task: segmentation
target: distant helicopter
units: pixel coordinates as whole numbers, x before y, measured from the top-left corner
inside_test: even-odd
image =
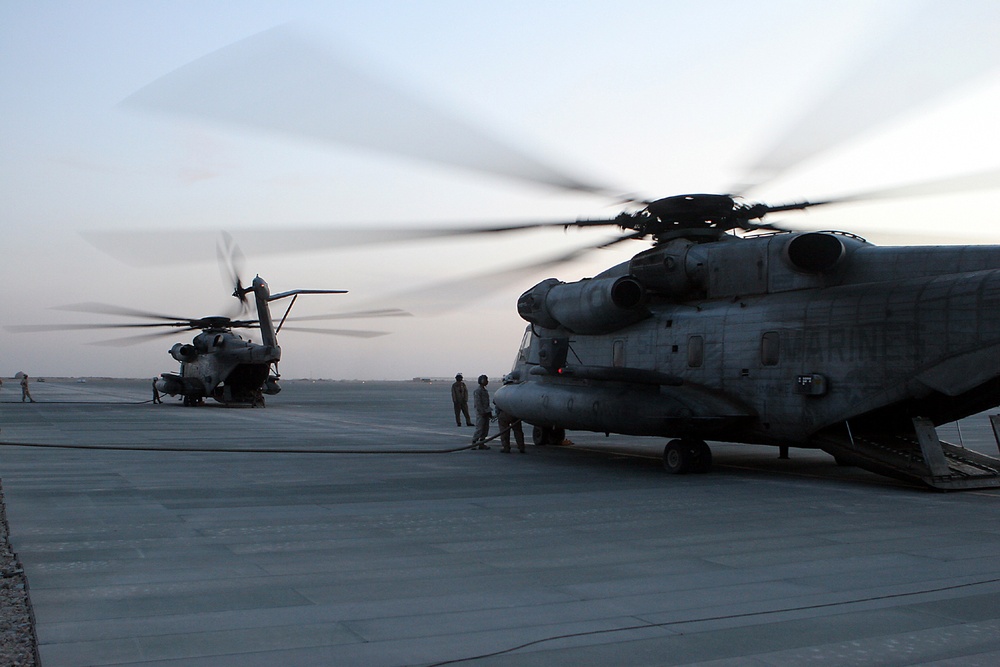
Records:
[[[190,343],[175,343],[168,352],[181,365],[177,373],[162,373],[155,383],[156,391],[172,396],[182,395],[184,406],[200,406],[207,397],[226,405],[248,405],[264,407],[263,395],[274,395],[280,391],[278,365],[282,353],[276,335],[282,328],[304,332],[368,338],[387,334],[380,331],[283,327],[286,321],[337,319],[352,317],[388,317],[409,315],[398,308],[289,318],[289,312],[300,294],[343,294],[346,290],[297,289],[272,295],[266,282],[258,275],[245,288],[235,267],[242,255],[229,235],[224,235],[219,254],[221,264],[228,270],[235,287],[232,295],[240,301],[242,313],[248,308],[248,295],[253,294],[257,319],[234,319],[228,316],[189,318],[153,313],[106,304],[93,303],[64,306],[61,310],[147,318],[161,321],[150,323],[104,324],[27,325],[4,327],[9,331],[26,332],[130,328],[153,328],[166,327],[172,330],[106,341],[110,343],[133,344],[154,338],[174,335],[174,330],[187,331],[201,330]],[[277,326],[273,321],[269,304],[292,297]],[[258,343],[241,337],[233,329],[258,329],[262,340]]]
[[[618,227],[625,233],[597,247],[638,240],[652,240],[653,246],[593,277],[568,283],[550,277],[524,292],[517,301],[518,314],[528,323],[512,369],[494,396],[497,407],[533,425],[535,444],[561,443],[566,429],[670,438],[663,452],[664,467],[672,473],[707,472],[713,458],[706,440],[824,449],[842,463],[944,489],[1000,486],[1000,460],[940,441],[934,427],[1000,405],[1000,246],[878,247],[851,233],[798,231],[762,221],[769,214],[822,205],[911,194],[907,187],[833,199],[774,206],[747,202],[734,194],[688,194],[652,200],[617,197],[632,209],[612,218],[466,228],[367,230],[373,241],[476,233],[495,234],[545,227]],[[568,176],[397,93],[357,96],[359,108],[341,86],[334,101],[317,100],[312,94],[267,96],[282,74],[259,63],[298,63],[317,80],[337,80],[345,69],[282,30],[273,30],[244,40],[181,68],[135,94],[130,103],[149,108],[344,142],[573,190],[613,196],[614,190]],[[461,137],[467,150],[461,155],[379,131],[357,139],[347,116],[361,126],[378,116],[365,106],[368,99],[390,100],[393,113],[408,118],[402,127],[424,126],[428,133]],[[287,121],[300,107],[338,103],[338,127],[305,127]],[[925,194],[998,185],[994,173],[926,184]],[[819,145],[762,165],[772,172],[786,169],[829,145]],[[246,75],[220,82],[215,61],[246,62]],[[871,102],[872,116],[849,130],[857,133],[899,111],[895,98],[884,113]],[[533,269],[580,256],[582,248],[525,268]],[[343,243],[362,243],[353,229]],[[255,100],[255,104],[231,104],[232,99]],[[385,92],[381,81],[364,85]]]

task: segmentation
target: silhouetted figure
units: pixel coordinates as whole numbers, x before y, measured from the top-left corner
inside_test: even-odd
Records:
[[[22,403],[26,399],[30,402],[35,402],[31,396],[29,386],[29,377],[27,374],[23,374],[20,383],[21,388],[22,392]]]
[[[511,453],[510,440],[511,432],[513,432],[519,452],[523,454],[526,453],[525,442],[523,430],[520,420],[498,408],[496,411],[500,432],[501,450],[504,453]]]
[[[463,379],[463,375],[460,373],[455,376],[455,381],[451,387],[451,394],[453,402],[456,422],[456,425],[460,427],[462,425],[460,417],[464,415],[467,426],[473,426],[468,407],[468,389]]]
[[[479,375],[477,389],[473,391],[474,409],[477,415],[476,426],[472,442],[477,445],[476,449],[490,449],[485,443],[488,434],[490,422],[492,418],[489,393],[486,387],[489,381],[487,375]]]

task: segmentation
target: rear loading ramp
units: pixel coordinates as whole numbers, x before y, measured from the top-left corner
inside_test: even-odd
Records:
[[[958,490],[988,488],[1000,488],[1000,459],[940,440],[933,425],[928,419],[915,418],[913,434],[878,435],[866,434],[825,434],[814,440],[819,447],[836,458],[838,462],[853,465],[880,474],[912,482],[924,484],[932,488],[944,490]],[[1000,416],[991,416],[995,434],[1000,433]]]

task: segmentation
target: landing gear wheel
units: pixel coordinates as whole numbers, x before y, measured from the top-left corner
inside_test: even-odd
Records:
[[[553,445],[561,445],[565,439],[565,430],[558,427],[542,427],[534,426],[532,432],[532,438],[534,445],[538,446]]]
[[[675,474],[698,473],[706,473],[711,469],[712,457],[711,450],[704,441],[691,439],[676,439],[668,442],[664,449],[663,458],[663,464],[666,471]]]

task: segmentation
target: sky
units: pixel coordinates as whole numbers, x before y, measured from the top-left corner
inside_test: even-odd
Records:
[[[414,317],[330,321],[329,327],[390,332],[374,339],[281,332],[285,378],[375,379],[499,375],[509,370],[526,324],[514,309],[518,295],[547,276],[570,281],[594,275],[648,246],[626,242],[565,265],[483,283],[466,278],[590,245],[614,234],[550,230],[514,235],[341,247],[301,233],[302,229],[444,226],[613,217],[622,207],[611,197],[580,193],[356,146],[130,104],[139,91],[194,60],[275,27],[292,31],[313,45],[560,171],[622,194],[650,199],[687,192],[729,192],[787,138],[807,156],[746,194],[774,204],[1000,169],[1000,47],[991,44],[1000,25],[1000,7],[990,0],[945,3],[787,0],[612,1],[394,2],[0,1],[0,192],[2,325],[133,321],[127,318],[62,311],[60,305],[98,302],[188,318],[228,312],[234,301],[217,265],[216,248],[224,230],[243,248],[247,278],[260,273],[275,292],[298,288],[347,289],[349,294],[301,297],[291,314],[305,316],[391,306],[411,311]],[[994,190],[810,210],[781,222],[856,232],[877,243],[1000,242]],[[167,352],[185,333],[127,347],[96,345],[117,332],[79,331],[17,334],[0,329],[0,375],[149,377],[177,369]],[[93,242],[93,233],[124,232],[155,240],[146,256],[126,256]],[[353,119],[333,118],[348,136],[391,126],[394,114],[388,110]],[[313,83],[334,104],[352,90]],[[275,89],[276,100],[298,99]]]

